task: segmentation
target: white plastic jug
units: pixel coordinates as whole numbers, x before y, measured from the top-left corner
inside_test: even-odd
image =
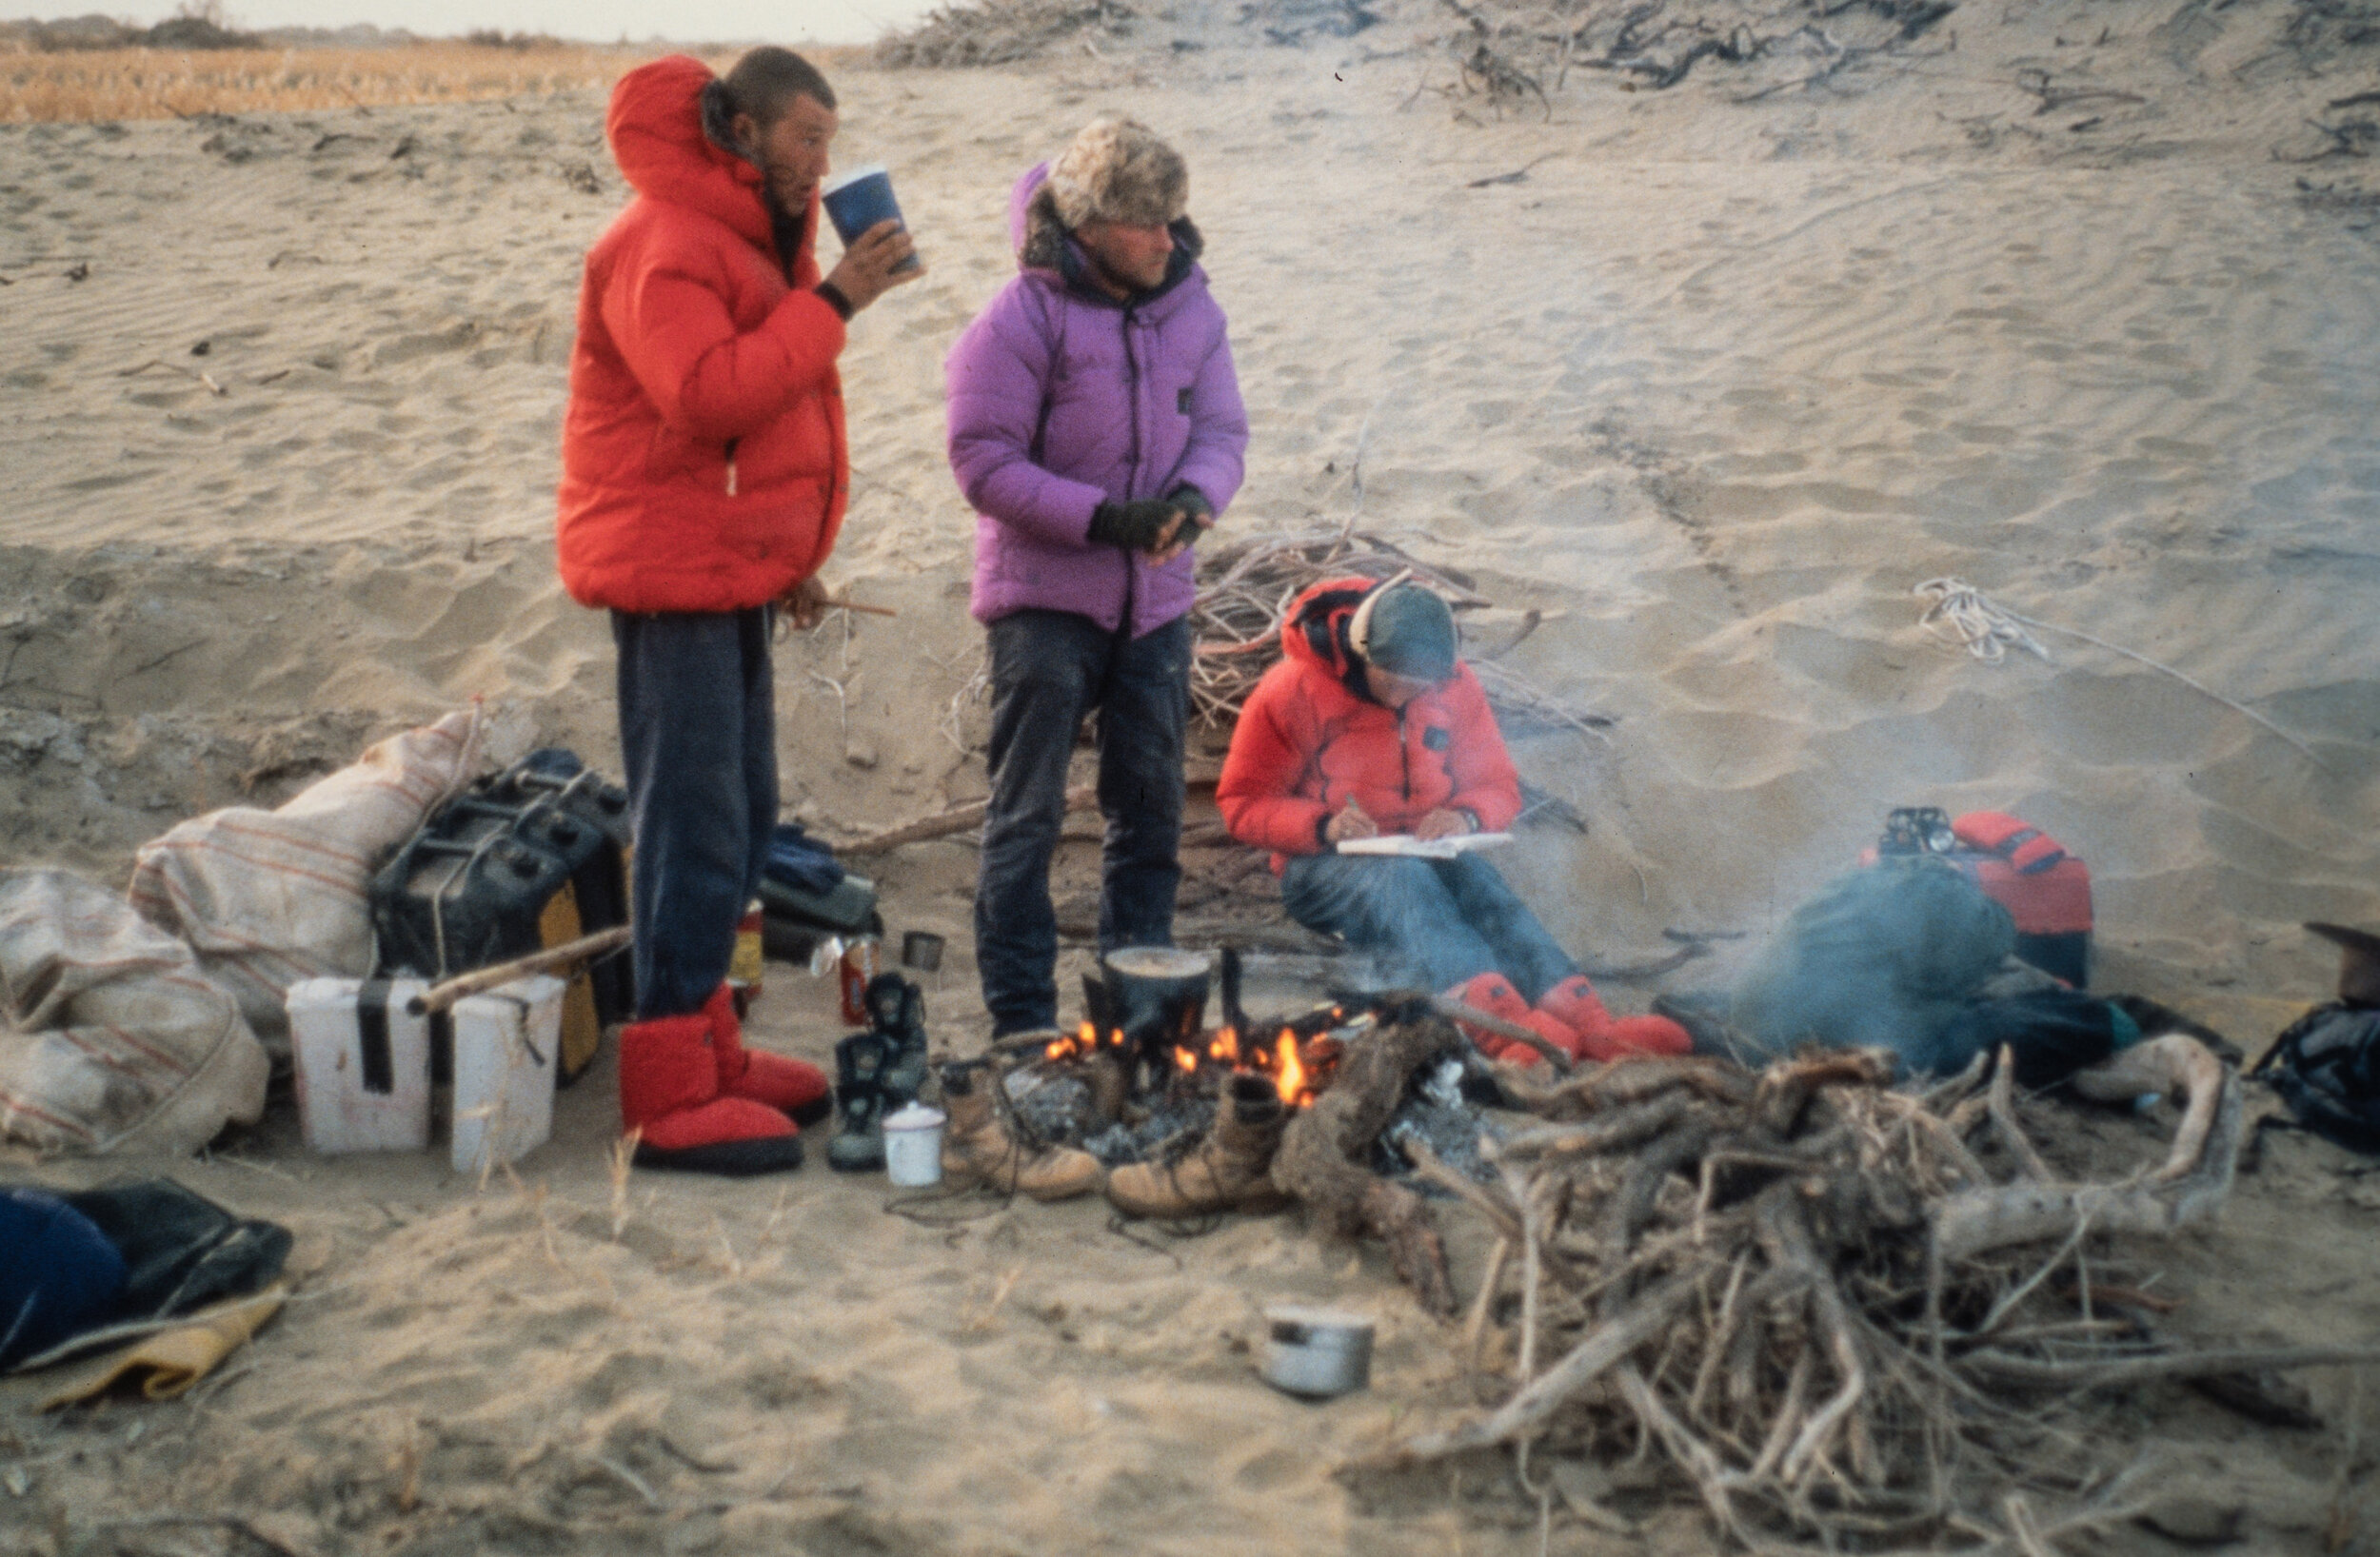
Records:
[[[458,1001],[452,1009],[454,1073],[451,1160],[456,1171],[474,1173],[517,1160],[549,1139],[565,981],[548,976],[533,976]]]
[[[288,988],[285,999],[291,1034],[297,1095],[305,1142],[311,1151],[326,1153],[423,1150],[427,1146],[430,1119],[429,1018],[407,1015],[406,1006],[426,987],[420,979],[364,980],[327,977],[301,980]]]

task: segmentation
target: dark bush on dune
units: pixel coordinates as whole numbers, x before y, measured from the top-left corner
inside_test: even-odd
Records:
[[[131,36],[129,46],[157,49],[249,49],[265,48],[265,41],[258,34],[231,30],[208,17],[182,14]]]
[[[184,50],[246,49],[268,47],[262,35],[228,27],[221,6],[210,2],[185,6],[175,16],[145,30],[98,13],[47,21],[35,20],[0,24],[0,41],[16,41],[37,52],[62,52],[143,48]]]
[[[473,47],[506,49],[523,52],[562,48],[562,41],[548,34],[516,32],[507,34],[497,29],[478,29],[466,33],[464,41]]]

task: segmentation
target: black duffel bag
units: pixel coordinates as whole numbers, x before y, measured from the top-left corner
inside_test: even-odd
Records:
[[[2274,1086],[2302,1126],[2342,1145],[2367,1153],[2380,1153],[2380,1009],[2334,1003],[2316,1008],[2284,1032],[2250,1073]]]

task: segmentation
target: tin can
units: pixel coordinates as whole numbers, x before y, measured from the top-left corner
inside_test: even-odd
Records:
[[[736,993],[740,1008],[758,998],[762,991],[764,976],[764,906],[761,900],[753,899],[738,924],[726,981]]]
[[[1373,1322],[1359,1314],[1298,1306],[1282,1306],[1264,1311],[1269,1335],[1263,1376],[1266,1382],[1286,1393],[1309,1399],[1327,1399],[1367,1388],[1374,1335]]]
[[[865,998],[867,987],[881,970],[881,939],[873,935],[855,937],[845,944],[840,966],[841,984],[840,989],[842,1016],[845,1022],[854,1025],[866,1025],[868,1018]]]

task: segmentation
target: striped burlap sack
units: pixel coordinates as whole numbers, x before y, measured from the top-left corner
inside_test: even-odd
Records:
[[[274,811],[231,807],[184,822],[139,851],[128,898],[142,916],[189,944],[204,974],[232,994],[256,1035],[277,1049],[288,1041],[284,999],[289,984],[313,976],[367,976],[373,963],[373,935],[367,890],[372,872],[418,828],[429,811],[478,775],[483,722],[477,705],[375,743],[357,762],[313,784]]]
[[[0,1137],[46,1152],[195,1152],[231,1121],[253,1122],[264,1106],[269,1061],[228,994],[201,976],[191,949],[146,922],[112,892],[63,870],[0,869]]]

